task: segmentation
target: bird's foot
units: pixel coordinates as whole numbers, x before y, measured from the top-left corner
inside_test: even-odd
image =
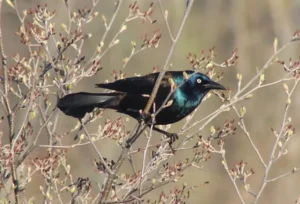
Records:
[[[149,123],[150,120],[151,122],[151,115],[149,114],[144,113],[141,109],[139,112],[139,114],[140,116],[138,120],[141,124],[141,122]]]
[[[169,141],[169,146],[172,151],[173,155],[175,152],[175,150],[172,145],[176,140],[178,140],[179,137],[178,136],[176,133],[167,133],[166,136],[168,137]]]
[[[167,133],[166,135],[169,139],[169,143],[171,143],[171,144],[175,142],[177,140],[178,140],[179,137],[178,136],[176,133]]]

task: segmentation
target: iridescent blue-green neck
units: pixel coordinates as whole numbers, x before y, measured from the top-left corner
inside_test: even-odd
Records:
[[[181,114],[184,114],[192,112],[201,102],[204,96],[206,95],[207,91],[205,92],[202,91],[197,89],[198,88],[192,85],[194,84],[189,81],[194,79],[190,79],[186,82],[183,76],[177,76],[173,78],[175,82],[178,87],[174,94],[173,103],[174,104],[173,108],[176,109],[180,109]]]

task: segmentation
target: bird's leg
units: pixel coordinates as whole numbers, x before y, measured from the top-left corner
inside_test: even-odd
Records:
[[[132,109],[126,109],[127,112],[130,112],[135,114],[139,114],[139,116],[135,119],[137,119],[139,123],[146,122],[144,123],[149,123],[147,122],[151,119],[151,115],[147,114],[145,114],[142,110]]]
[[[153,129],[154,130],[165,135],[169,138],[169,143],[170,147],[173,152],[175,151],[172,146],[173,143],[178,139],[178,135],[175,133],[171,133],[160,129],[154,126]]]
[[[141,129],[143,130],[140,130],[142,126],[144,123],[140,122],[139,122],[138,126],[133,136],[126,141],[126,145],[125,146],[126,148],[130,148],[131,146],[138,138],[146,128],[147,127],[146,125]]]
[[[138,120],[138,126],[133,136],[126,141],[126,145],[125,146],[126,148],[130,148],[131,146],[138,138],[147,127],[148,126],[143,124],[146,124],[147,124],[150,119],[149,114],[144,114],[142,110],[131,109],[127,109],[128,112],[139,113],[140,118],[136,119]],[[145,125],[144,126],[140,132],[140,130],[142,126],[143,125]]]

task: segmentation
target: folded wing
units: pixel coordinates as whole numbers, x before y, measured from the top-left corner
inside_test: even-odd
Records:
[[[115,81],[115,82],[104,84],[96,84],[96,87],[108,89],[123,92],[134,94],[148,94],[150,95],[154,87],[156,81],[158,77],[159,73],[153,73],[151,74],[139,77],[133,77]],[[162,94],[166,94],[170,92],[170,83],[167,78],[173,77],[171,73],[167,72],[164,77],[160,85],[159,92]]]

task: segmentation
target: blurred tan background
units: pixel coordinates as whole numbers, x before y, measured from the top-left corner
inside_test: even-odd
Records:
[[[186,58],[189,52],[200,55],[201,51],[216,46],[217,57],[216,61],[220,62],[229,57],[234,49],[238,48],[239,61],[235,67],[221,69],[217,71],[224,71],[225,78],[220,83],[237,91],[236,73],[243,73],[243,85],[255,75],[257,67],[261,68],[273,53],[273,41],[276,36],[279,41],[279,47],[291,39],[296,29],[300,27],[300,2],[296,0],[196,0],[172,59],[173,70],[181,70],[190,69],[189,64]],[[154,29],[160,28],[162,35],[162,40],[158,49],[147,49],[136,56],[130,61],[125,70],[127,76],[132,76],[136,73],[145,74],[150,73],[155,65],[162,68],[167,55],[170,42],[158,5],[155,0],[153,18],[159,21],[155,24],[143,23],[139,20],[128,23],[126,31],[120,35],[120,44],[108,52],[101,62],[104,68],[96,76],[82,80],[72,91],[88,91],[95,92],[94,83],[103,82],[107,79],[113,80],[110,74],[113,69],[118,70],[122,68],[124,58],[129,56],[131,49],[130,41],[134,40],[140,45],[142,34],[147,33],[152,34]],[[263,157],[267,161],[275,139],[269,128],[279,129],[286,99],[281,84],[271,88],[267,88],[256,92],[253,99],[239,104],[248,107],[245,119],[247,127]],[[202,188],[198,188],[187,203],[203,204],[218,203],[240,203],[239,199],[232,184],[221,163],[220,155],[213,155],[212,159],[204,164],[204,170],[191,169],[187,172],[185,177],[179,181],[192,185],[200,184],[209,181],[210,183]],[[241,160],[248,162],[247,168],[253,168],[255,173],[249,180],[252,191],[256,193],[261,184],[264,172],[262,166],[253,149],[242,131],[238,130],[236,135],[225,138],[225,146],[228,162],[230,167]],[[296,128],[296,134],[287,146],[289,153],[278,161],[271,170],[270,176],[275,176],[289,171],[294,167],[300,167],[300,141],[298,133],[300,115],[298,111],[300,106],[299,87],[292,99],[292,105],[289,114],[293,119],[292,123]],[[299,183],[300,179],[300,172],[266,186],[259,203],[293,203],[300,195]],[[89,177],[93,182],[94,190],[98,190],[95,183],[103,181],[91,166],[92,159],[97,157],[90,145],[68,150],[67,155],[74,177]],[[26,47],[20,44],[18,38],[14,33],[19,28],[19,21],[14,11],[4,3],[2,15],[3,23],[4,47],[8,56],[12,56],[16,51],[27,57]],[[100,13],[96,20],[84,27],[85,32],[93,34],[92,38],[86,41],[82,52],[87,56],[91,56],[105,29],[100,21],[102,13],[109,20],[114,10],[113,1],[109,0],[100,1],[95,11]],[[59,31],[61,23],[68,23],[66,16],[67,11],[62,1],[18,0],[18,9],[22,11],[34,6],[38,3],[47,2],[50,8],[57,11],[57,16],[53,19]],[[169,20],[173,34],[177,29],[185,9],[185,0],[164,0],[163,5],[169,12]],[[97,143],[103,154],[110,159],[117,159],[120,148],[112,141],[107,139]],[[201,105],[194,120],[200,119],[210,113],[221,105],[219,98],[213,97]],[[106,41],[110,41],[128,13],[128,5],[134,1],[126,0]],[[74,126],[76,120],[61,114],[57,131],[62,133]],[[43,182],[38,178],[25,189],[28,197],[34,196],[37,202],[40,198],[39,187]],[[281,55],[279,59],[298,58],[300,49],[300,43],[295,42]],[[280,66],[274,66],[266,72],[266,81],[270,82],[280,78],[285,74]],[[226,112],[211,123],[206,129],[211,125],[222,126],[225,119],[237,119],[233,112]],[[75,10],[90,6],[89,1],[70,0],[70,9]],[[242,195],[247,203],[252,203],[253,197],[245,191],[240,183]],[[187,151],[175,156],[171,161],[177,161],[189,156],[192,152]],[[150,1],[138,1],[142,11],[148,8]],[[106,111],[105,116],[113,119],[120,116],[113,111]],[[179,123],[172,126],[171,131],[179,130],[183,123]],[[46,149],[35,149],[34,154],[46,154]],[[130,173],[131,169],[127,163],[121,171]],[[67,145],[73,142],[73,134],[69,139],[65,139]],[[137,146],[145,143],[144,139],[139,139]],[[138,168],[141,156],[137,156],[136,162]],[[90,132],[95,131],[97,127],[89,126]],[[45,144],[46,140],[41,139],[38,143]],[[131,121],[129,129],[134,126],[135,122]]]

